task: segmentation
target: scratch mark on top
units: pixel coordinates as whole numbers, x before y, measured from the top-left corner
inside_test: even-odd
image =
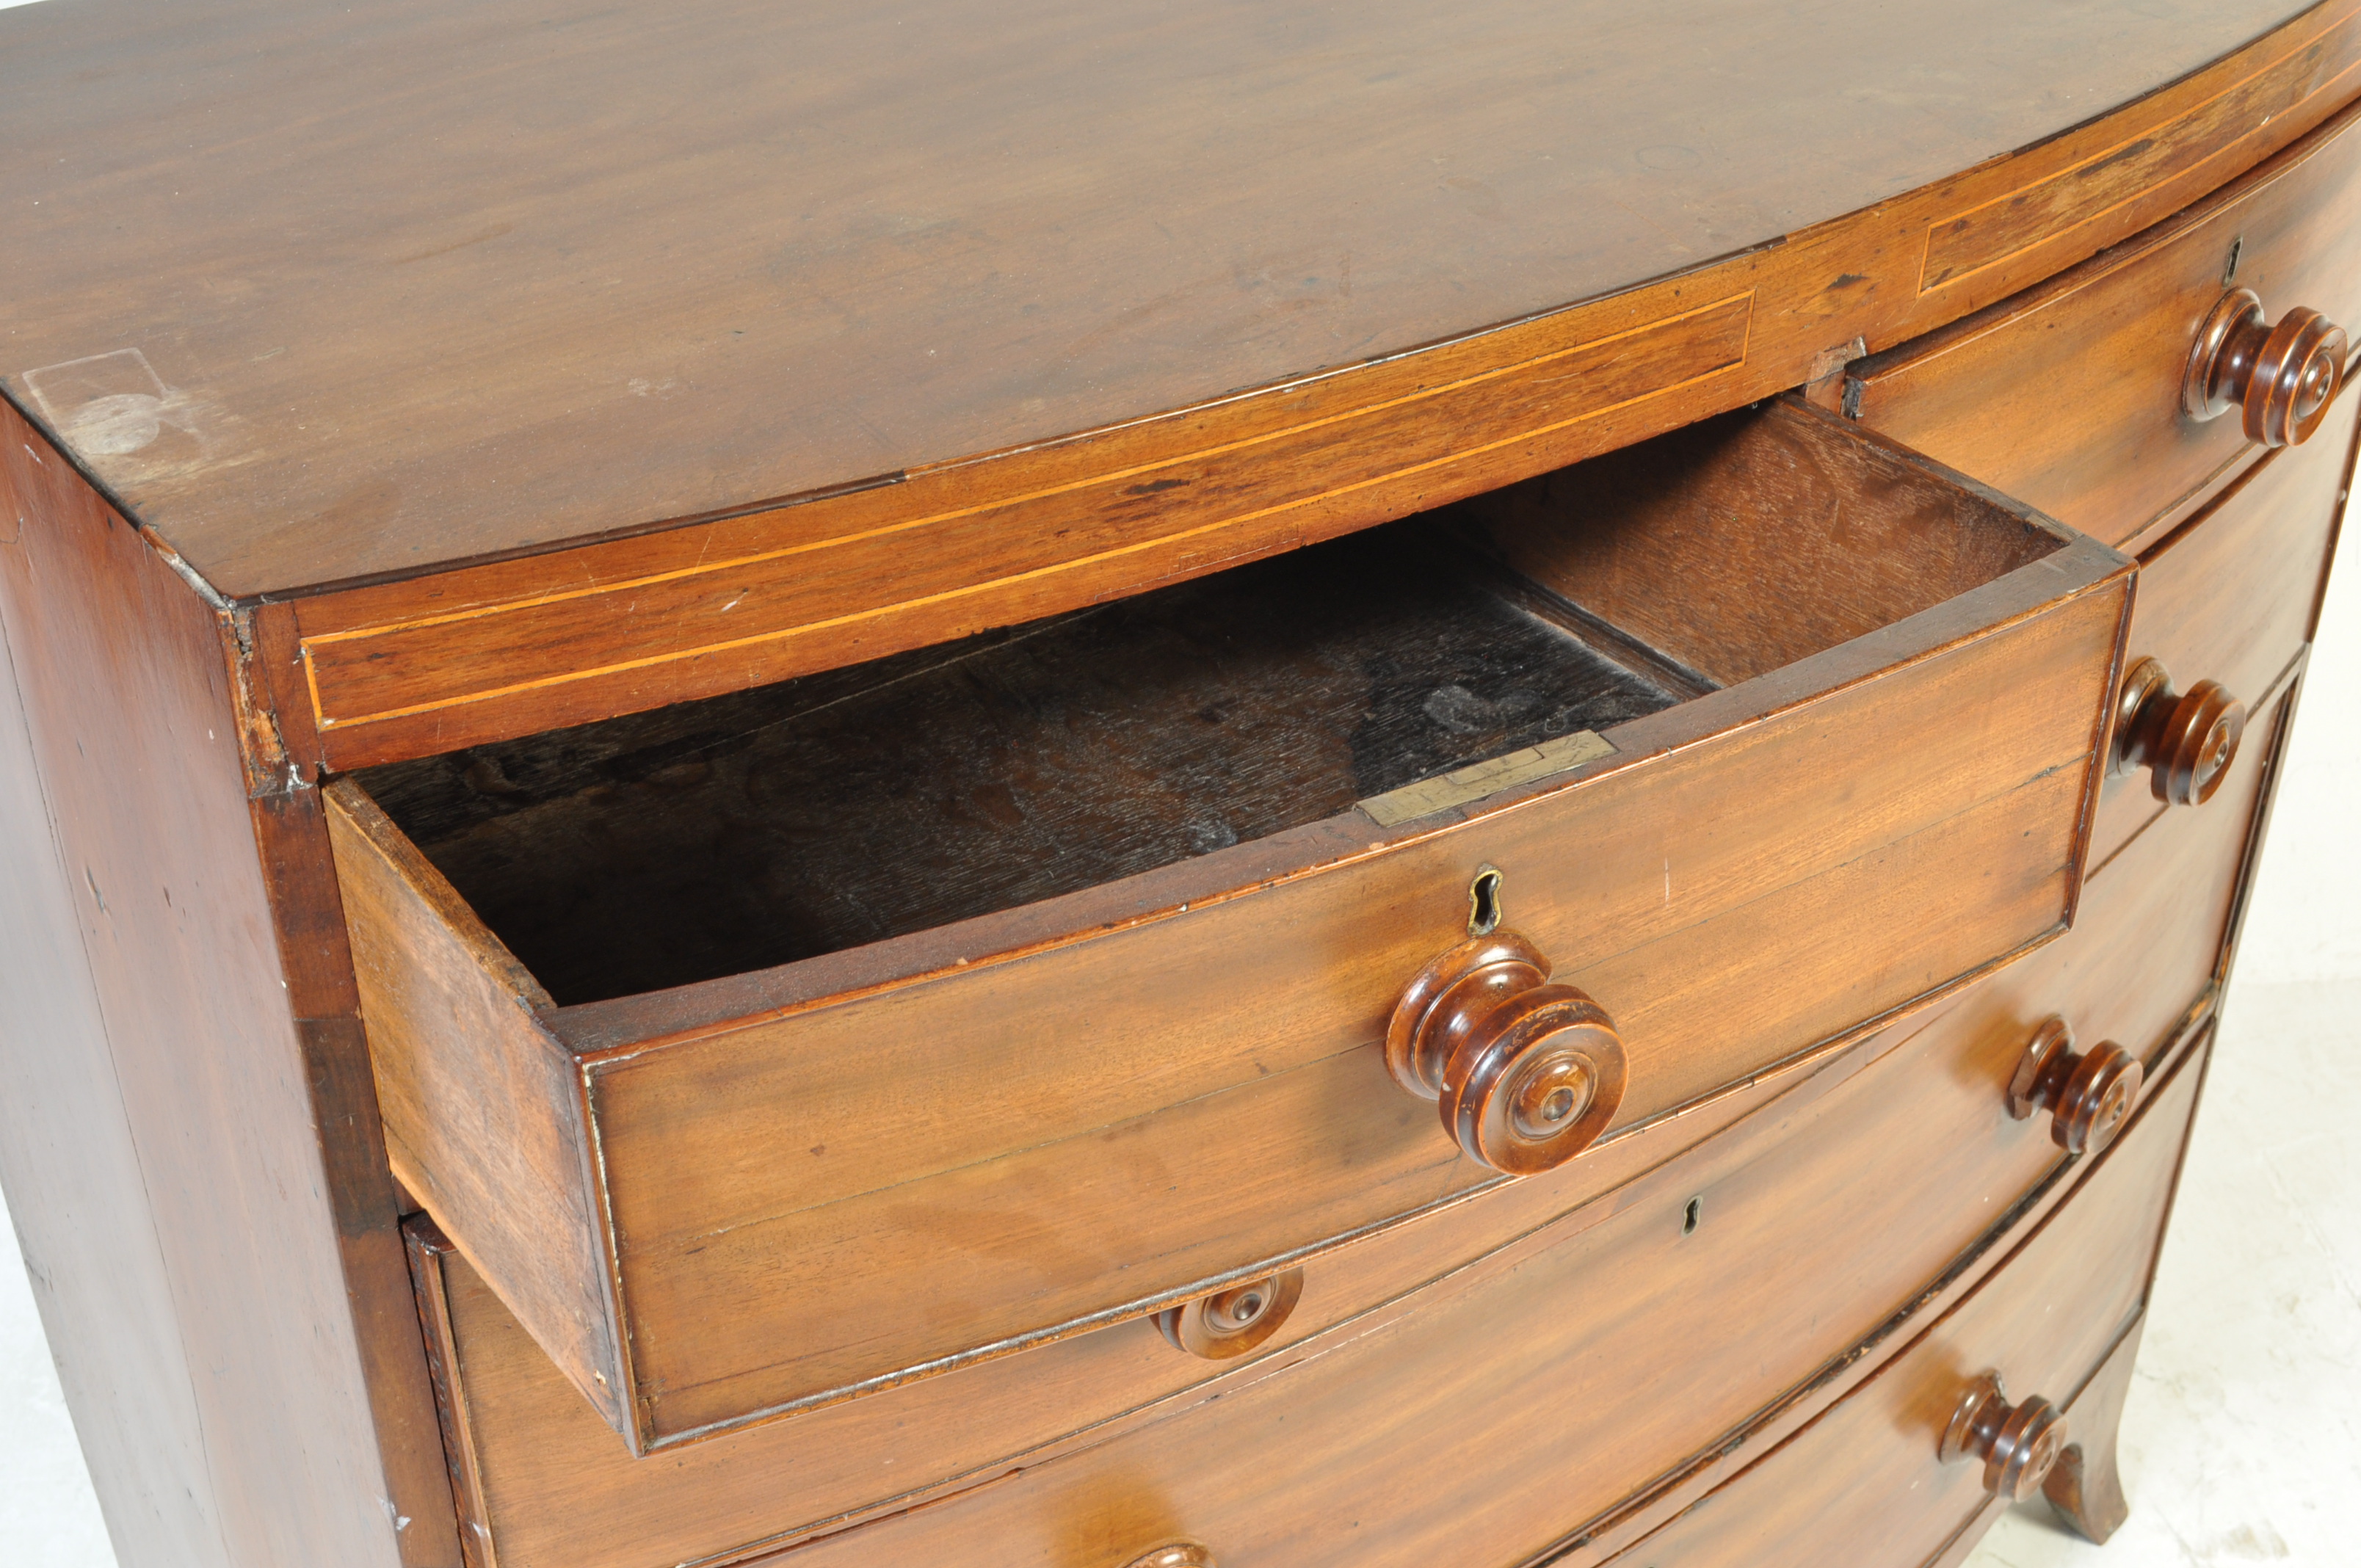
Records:
[[[502,223],[467,237],[394,258],[390,265],[401,266],[446,254],[501,236],[512,231],[513,224]]]

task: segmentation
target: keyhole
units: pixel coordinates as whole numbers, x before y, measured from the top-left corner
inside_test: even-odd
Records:
[[[1480,868],[1470,887],[1470,910],[1467,927],[1470,935],[1479,937],[1490,935],[1498,928],[1502,919],[1501,893],[1503,875],[1497,868],[1487,865]]]
[[[1682,1233],[1685,1236],[1692,1234],[1697,1231],[1701,1221],[1703,1197],[1699,1196],[1687,1201],[1685,1211]]]
[[[2243,247],[2243,236],[2235,237],[2229,251],[2222,283],[2226,287],[2235,281],[2241,261]]]

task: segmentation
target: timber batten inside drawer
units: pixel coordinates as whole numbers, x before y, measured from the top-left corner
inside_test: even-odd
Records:
[[[1471,883],[1498,867],[1507,921],[1611,1016],[1630,1065],[1620,1129],[1845,1035],[2057,931],[2070,914],[2126,598],[2128,563],[1811,411],[1787,404],[1720,421],[1471,504],[1095,613],[741,696],[384,771],[333,787],[331,817],[394,1168],[522,1321],[634,1445],[646,1447],[892,1383],[1198,1294],[1498,1179],[1390,1078],[1378,1041],[1410,977],[1467,933]],[[1455,771],[1407,817],[1352,803]],[[939,863],[912,847],[956,842],[964,814],[989,825]],[[503,942],[563,977],[556,1005]],[[1220,773],[1223,758],[1272,761],[1258,779]],[[737,902],[700,927],[699,898]]]

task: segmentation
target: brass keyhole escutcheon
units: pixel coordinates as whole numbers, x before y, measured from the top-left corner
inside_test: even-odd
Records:
[[[1479,868],[1470,885],[1467,932],[1470,937],[1488,937],[1499,927],[1504,916],[1501,896],[1504,876],[1498,868],[1487,864]]]

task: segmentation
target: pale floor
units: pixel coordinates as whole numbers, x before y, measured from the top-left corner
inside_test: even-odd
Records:
[[[2104,1550],[2061,1534],[2038,1501],[2003,1520],[1971,1563],[1972,1568],[2222,1568],[2257,1562],[2323,1568],[2361,1566],[2361,1164],[2353,1152],[2361,1118],[2361,571],[2346,570],[2333,589],[2213,1071],[2153,1298],[2148,1327],[2125,1420],[2124,1468],[2132,1519]],[[0,1225],[0,1564],[11,1568],[112,1568],[114,1563],[8,1226]]]
[[[2344,1568],[2361,1563],[2361,1167],[2353,1157],[2353,1127],[2361,1115],[2361,985],[2348,982],[2246,984],[2234,991],[2190,1153],[2124,1420],[2121,1464],[2133,1515],[2103,1549],[2065,1533],[2042,1501],[2013,1509],[1969,1561],[1972,1568],[2207,1568],[2263,1561]]]

